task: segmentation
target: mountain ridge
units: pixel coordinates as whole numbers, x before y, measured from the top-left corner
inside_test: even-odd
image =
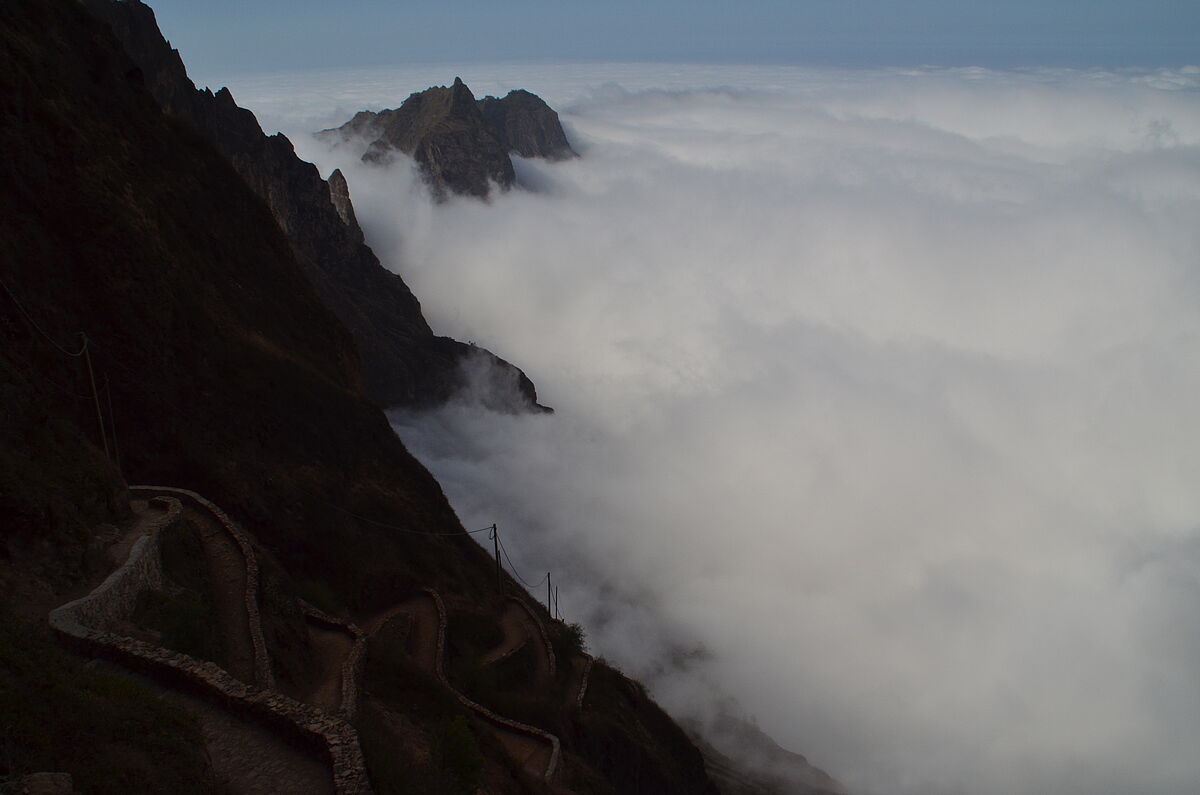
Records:
[[[388,165],[396,152],[412,156],[437,201],[444,201],[452,194],[487,200],[494,186],[504,193],[519,183],[509,154],[560,162],[578,156],[570,146],[557,113],[538,96],[521,88],[510,92],[502,100],[490,95],[478,100],[458,76],[450,86],[436,86],[411,94],[398,108],[358,112],[342,126],[317,132],[318,139],[344,142],[357,138],[367,144],[361,160],[367,164]]]
[[[361,228],[347,224],[331,197],[331,188],[312,164],[297,158],[292,143],[282,133],[266,136],[251,111],[238,106],[228,88],[196,90],[180,57],[160,33],[152,8],[138,0],[82,0],[91,13],[108,23],[138,67],[148,88],[168,113],[189,123],[216,145],[251,187],[268,204],[319,296],[351,331],[362,359],[364,381],[368,394],[382,407],[424,408],[441,403],[465,385],[462,368],[466,362],[483,362],[505,375],[496,381],[512,385],[514,391],[481,396],[486,406],[511,411],[542,411],[533,382],[519,369],[486,350],[434,334],[421,312],[420,303],[400,277],[385,268],[362,238]],[[338,188],[348,203],[348,189]]]

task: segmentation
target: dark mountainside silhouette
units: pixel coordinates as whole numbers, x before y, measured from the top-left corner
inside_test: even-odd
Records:
[[[219,781],[213,763],[244,735],[205,723],[228,704],[192,708],[151,668],[132,679],[126,668],[68,650],[51,639],[46,613],[93,590],[127,557],[146,506],[126,484],[152,484],[193,489],[222,507],[251,537],[261,574],[252,617],[227,612],[248,587],[220,579],[239,570],[202,527],[186,525],[162,542],[171,588],[142,593],[121,631],[162,647],[232,666],[231,626],[260,621],[274,689],[325,706],[352,644],[328,622],[315,629],[304,602],[371,632],[362,652],[352,721],[375,792],[716,793],[698,749],[637,683],[597,660],[583,681],[584,659],[570,629],[537,608],[529,616],[547,632],[529,634],[521,652],[483,666],[514,596],[536,605],[507,575],[498,589],[492,557],[468,537],[437,483],[394,435],[378,405],[389,384],[410,406],[433,405],[453,391],[462,345],[443,358],[404,283],[382,270],[362,240],[343,179],[321,180],[280,135],[267,137],[226,92],[196,92],[141,2],[14,0],[0,20],[0,261],[0,726],[0,782],[16,784],[35,771],[70,772],[77,792],[239,792],[245,781]],[[516,754],[513,737],[455,699],[450,684],[497,712],[557,738],[562,756],[550,781],[535,778]],[[406,368],[388,380],[386,358],[372,377],[362,329],[386,330],[373,312],[403,313],[408,333],[394,345]],[[446,678],[426,664],[430,633],[427,587],[445,601]],[[557,675],[530,679],[531,648],[561,660]],[[357,331],[344,312],[365,316]]]
[[[399,108],[376,112],[361,111],[340,127],[318,133],[327,140],[361,139],[368,145],[362,161],[370,163],[390,163],[393,151],[413,156],[439,201],[451,194],[487,198],[493,183],[505,192],[517,182],[509,152],[525,157],[561,160],[577,157],[567,140],[557,113],[536,95],[524,90],[513,90],[501,100],[490,96],[477,101],[468,87],[457,77],[451,86],[434,87],[411,94]]]
[[[517,385],[520,396],[515,404],[509,394],[482,396],[496,408],[512,410],[540,410],[533,384],[521,371],[485,350],[434,334],[423,317],[418,301],[400,278],[386,270],[362,239],[361,230],[344,222],[351,201],[343,178],[333,191],[314,166],[298,158],[290,141],[283,134],[265,135],[251,112],[237,106],[227,88],[214,93],[195,89],[178,54],[160,34],[152,10],[141,1],[84,0],[90,11],[109,23],[144,75],[146,84],[167,112],[190,123],[219,148],[251,187],[268,204],[318,294],[353,334],[360,354],[367,393],[381,405],[420,408],[442,403],[463,384],[461,369],[464,362],[491,364]]]

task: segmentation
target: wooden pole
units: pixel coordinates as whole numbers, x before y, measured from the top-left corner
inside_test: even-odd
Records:
[[[497,589],[503,594],[502,569],[499,545],[498,530],[497,525],[494,523],[491,528],[490,536],[494,543],[494,549],[496,568]]]

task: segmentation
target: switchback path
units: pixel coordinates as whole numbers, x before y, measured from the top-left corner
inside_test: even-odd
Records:
[[[441,656],[444,643],[445,619],[435,596],[431,592],[410,599],[364,622],[362,627],[369,636],[380,630],[386,623],[403,615],[411,622],[408,642],[410,656],[422,670],[432,674],[452,691],[459,701],[485,717],[488,725],[510,756],[535,780],[544,780],[552,774],[555,761],[555,744],[497,722],[496,717],[455,690],[445,678]],[[513,605],[516,610],[523,612],[519,606]]]
[[[161,683],[154,678],[112,663],[100,662],[102,666],[123,677],[135,680],[157,695],[159,699],[178,708],[196,719],[215,776],[231,795],[270,795],[281,792],[326,795],[335,792],[329,766],[311,752],[297,748],[257,722],[243,718],[207,700]],[[233,581],[233,598],[220,598],[221,581],[214,577],[217,605],[222,617],[222,632],[231,631],[234,638],[241,630],[245,648],[250,646],[248,624],[243,596],[245,589],[245,565],[239,550],[224,548],[212,543],[205,543],[206,564],[220,570],[225,581]],[[115,570],[127,560],[135,542],[155,526],[162,512],[145,499],[131,499],[130,504],[134,519],[118,532],[111,532],[103,555]],[[226,536],[219,528],[203,524],[208,514],[184,506],[183,519],[195,522],[202,540],[216,530],[219,535]],[[248,672],[253,681],[253,655],[250,651]],[[232,577],[229,569],[242,568],[242,577]],[[220,560],[214,561],[208,552],[211,547]]]

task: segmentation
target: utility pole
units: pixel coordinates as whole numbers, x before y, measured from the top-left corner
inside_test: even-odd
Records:
[[[559,591],[558,586],[554,586],[554,619],[561,619],[561,615],[559,611]]]
[[[547,586],[547,607],[548,613],[551,617],[553,616],[551,604],[551,573],[547,571],[547,578],[546,576]]]
[[[498,533],[497,525],[494,523],[490,529],[490,537],[494,544],[494,550],[496,567],[497,590],[503,593],[502,572]]]

